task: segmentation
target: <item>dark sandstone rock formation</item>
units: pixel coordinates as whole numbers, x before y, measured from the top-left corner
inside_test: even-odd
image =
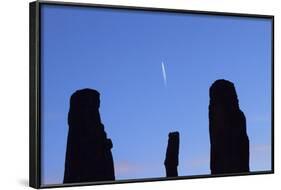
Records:
[[[64,177],[64,183],[91,182],[96,181],[115,180],[114,167],[112,153],[111,154],[112,143],[110,139],[108,139],[102,123],[99,112],[100,99],[99,98],[100,95],[98,91],[90,89],[77,90],[71,97],[70,102],[70,109],[68,115],[68,123],[69,127],[67,143]]]
[[[211,148],[211,156],[210,165],[211,173],[213,174],[236,173],[249,172],[249,142],[248,137],[246,131],[246,119],[243,113],[240,109],[238,100],[235,88],[233,83],[226,80],[216,80],[210,88],[209,122],[209,128]]]
[[[178,165],[179,144],[179,132],[171,132],[170,134],[169,132],[169,137],[168,144],[166,152],[166,157],[164,163],[166,170],[166,177],[177,177],[178,175],[177,167]]]

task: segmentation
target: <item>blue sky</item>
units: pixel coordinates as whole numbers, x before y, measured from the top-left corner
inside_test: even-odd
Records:
[[[172,13],[152,12],[65,6],[42,5],[41,53],[42,77],[42,184],[62,184],[68,127],[67,122],[67,115],[69,108],[69,99],[72,93],[81,88],[92,88],[101,92],[101,103],[100,112],[107,134],[112,140],[116,179],[126,179],[160,177],[165,177],[164,160],[169,131],[180,131],[179,176],[210,174],[209,163],[209,144],[208,121],[209,87],[215,80],[223,78],[232,81],[235,85],[241,109],[247,118],[247,130],[250,141],[250,171],[271,170],[271,20],[264,19]],[[162,72],[162,62],[164,63],[166,74],[166,86]]]

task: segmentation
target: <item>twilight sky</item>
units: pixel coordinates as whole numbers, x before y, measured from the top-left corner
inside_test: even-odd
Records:
[[[241,109],[245,114],[247,121],[247,131],[250,142],[250,171],[271,170],[271,21],[266,19],[156,12],[50,5],[44,4],[41,9],[42,23],[41,37],[42,101],[42,184],[61,184],[63,177],[67,134],[68,130],[67,117],[70,95],[79,89],[90,88],[98,90],[101,95],[101,103],[100,112],[108,137],[112,139],[116,179],[126,179],[160,177],[165,177],[164,160],[169,131],[180,131],[180,150],[178,171],[180,176],[210,174],[209,163],[210,152],[208,121],[209,88],[214,81],[222,78],[232,81],[235,85]]]

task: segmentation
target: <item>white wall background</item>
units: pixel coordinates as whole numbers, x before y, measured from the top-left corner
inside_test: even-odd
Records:
[[[29,105],[29,78],[29,28],[28,11],[29,1],[25,0],[2,0],[0,4],[0,189],[11,189],[15,190],[28,188],[28,139],[29,117],[28,109]],[[138,190],[145,189],[159,189],[163,190],[168,189],[227,189],[229,190],[249,188],[254,190],[259,189],[276,189],[280,188],[281,182],[280,162],[281,156],[281,135],[279,127],[281,123],[281,104],[280,100],[281,94],[281,88],[280,84],[281,80],[280,52],[281,16],[281,4],[280,0],[149,0],[76,0],[76,2],[82,2],[123,5],[142,6],[185,9],[243,13],[266,14],[271,14],[275,15],[275,162],[275,167],[276,173],[273,175],[265,175],[234,177],[213,178],[175,181],[155,182],[124,184],[95,186],[68,188],[69,189],[83,189],[110,190],[117,189],[128,190],[134,189]]]

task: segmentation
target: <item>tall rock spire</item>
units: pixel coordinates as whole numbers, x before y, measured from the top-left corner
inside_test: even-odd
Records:
[[[240,109],[238,100],[235,88],[233,83],[229,81],[220,79],[214,82],[210,88],[209,120],[209,126],[211,149],[211,155],[210,168],[212,174],[237,173],[245,172],[249,172],[249,142],[246,130],[246,119],[243,113]]]
[[[108,139],[101,120],[99,112],[100,101],[99,97],[100,95],[98,91],[90,89],[77,90],[71,97],[70,102],[70,109],[68,115],[68,123],[69,127],[65,162],[64,183],[91,182],[96,181],[115,180],[113,159],[111,151],[112,143],[110,139]]]

